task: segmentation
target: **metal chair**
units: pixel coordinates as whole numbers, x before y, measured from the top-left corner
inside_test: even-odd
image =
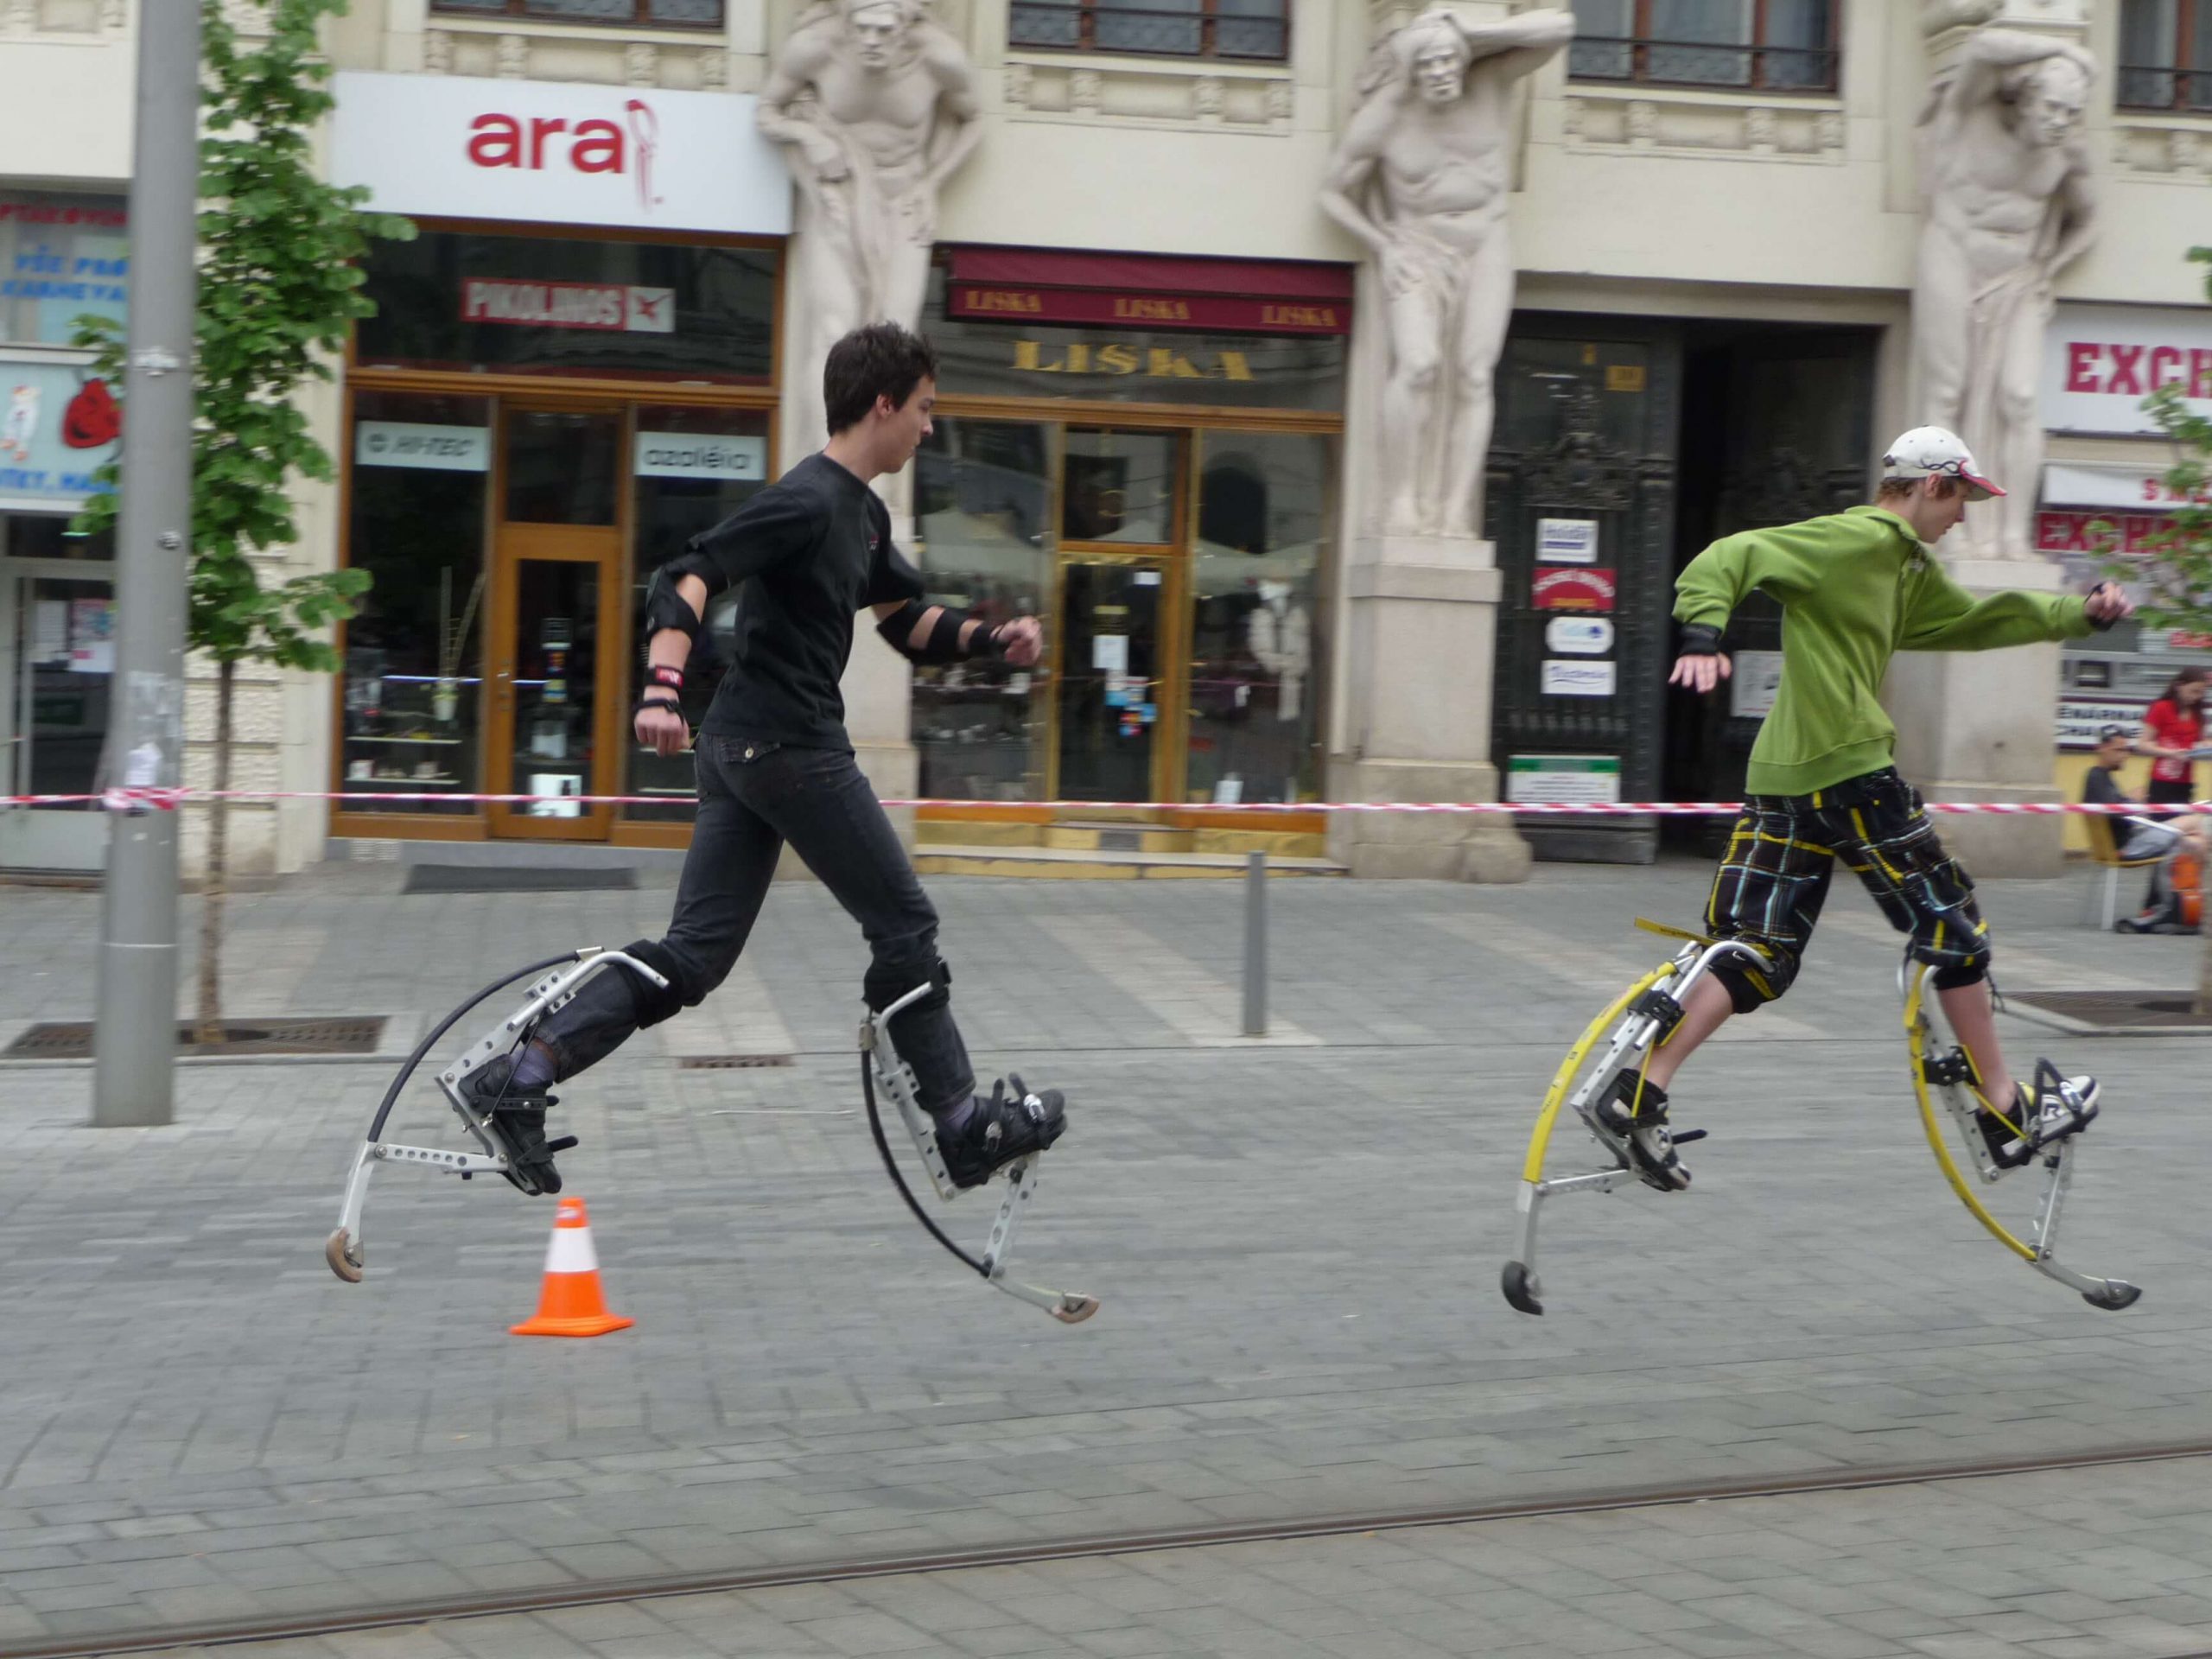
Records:
[[[2149,868],[2160,863],[2166,855],[2164,850],[2132,859],[2121,857],[2114,822],[2127,822],[2107,815],[2089,814],[2083,817],[2091,862],[2103,870],[2102,879],[2094,881],[2089,896],[2092,911],[2101,911],[2100,931],[2111,931],[2117,918],[2117,887],[2121,871]]]

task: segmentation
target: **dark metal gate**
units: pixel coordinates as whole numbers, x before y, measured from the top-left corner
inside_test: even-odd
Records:
[[[1649,799],[1656,795],[1663,735],[1665,654],[1669,642],[1681,355],[1678,325],[1526,315],[1517,316],[1498,369],[1498,425],[1490,461],[1486,518],[1501,573],[1493,698],[1492,750],[1507,799]],[[1648,863],[1657,851],[1656,821],[1646,817],[1520,819],[1539,857]]]

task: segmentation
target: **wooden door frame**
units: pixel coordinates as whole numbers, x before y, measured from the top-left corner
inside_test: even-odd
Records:
[[[485,768],[487,793],[521,793],[516,771],[514,677],[521,650],[518,636],[519,573],[524,563],[589,564],[596,569],[600,588],[594,655],[592,724],[594,754],[586,792],[601,796],[616,792],[620,784],[619,748],[623,729],[620,652],[607,650],[608,641],[620,638],[620,587],[625,544],[620,527],[500,524],[495,532],[485,638],[486,729]],[[606,842],[615,818],[611,805],[588,806],[575,818],[533,817],[514,803],[486,803],[487,831],[493,838]]]
[[[607,796],[620,791],[620,710],[626,702],[626,652],[607,650],[605,642],[628,639],[628,601],[623,582],[632,531],[631,462],[634,416],[631,399],[559,385],[502,395],[493,407],[484,671],[485,789],[490,794],[522,792],[514,773],[514,700],[510,683],[519,655],[518,601],[519,564],[525,560],[596,563],[601,582],[593,724],[594,758],[588,793]],[[533,412],[613,415],[617,419],[614,521],[607,525],[546,524],[506,519],[509,418]],[[588,807],[575,819],[534,817],[512,803],[486,803],[486,835],[492,839],[609,842],[616,811],[610,806]]]
[[[1046,794],[1049,798],[1060,799],[1062,746],[1060,691],[1069,667],[1065,653],[1067,620],[1066,572],[1070,564],[1116,564],[1161,572],[1159,626],[1156,631],[1155,709],[1148,786],[1154,800],[1178,800],[1187,757],[1173,740],[1182,724],[1175,714],[1187,696],[1187,591],[1189,564],[1188,550],[1172,544],[1069,543],[1056,547],[1053,556],[1052,624],[1048,660],[1056,664],[1047,732]]]

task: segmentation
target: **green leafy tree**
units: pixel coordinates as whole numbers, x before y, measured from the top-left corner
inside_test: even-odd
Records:
[[[327,483],[335,477],[331,456],[311,434],[296,396],[309,381],[328,381],[353,321],[372,312],[359,266],[372,238],[412,238],[410,220],[361,212],[366,191],[336,188],[316,177],[310,135],[334,104],[317,36],[323,19],[344,14],[350,0],[261,0],[266,37],[243,43],[221,0],[201,0],[203,50],[188,644],[217,664],[215,789],[231,788],[237,669],[242,662],[328,673],[340,666],[328,630],[350,614],[371,581],[366,571],[340,570],[267,582],[256,557],[283,552],[298,539],[292,493],[301,480]],[[198,979],[200,1040],[221,1037],[220,962],[227,870],[227,802],[219,796],[211,807]],[[123,383],[123,332],[110,319],[80,318],[78,344],[99,348],[111,382]],[[103,494],[85,511],[79,527],[92,531],[113,524],[118,498]]]
[[[2141,594],[2139,613],[2149,626],[2212,634],[2212,419],[2194,411],[2181,385],[2170,384],[2157,388],[2141,404],[2173,446],[2174,460],[2161,479],[2175,506],[2158,529],[2141,538],[2136,556],[2113,556],[2112,527],[2101,522],[2095,527],[2107,552],[2107,573],[2135,586]],[[2212,1016],[2212,927],[2205,930],[2206,950],[2201,961],[2195,1008],[2200,1015]],[[2190,249],[2189,259],[2212,267],[2212,246]],[[2206,276],[2207,298],[2212,298],[2212,270]]]

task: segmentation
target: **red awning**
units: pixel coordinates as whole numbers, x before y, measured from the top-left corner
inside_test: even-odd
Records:
[[[1353,291],[1353,267],[1319,262],[1264,261],[965,246],[950,250],[947,308],[954,317],[980,321],[1307,334],[1348,334]]]

